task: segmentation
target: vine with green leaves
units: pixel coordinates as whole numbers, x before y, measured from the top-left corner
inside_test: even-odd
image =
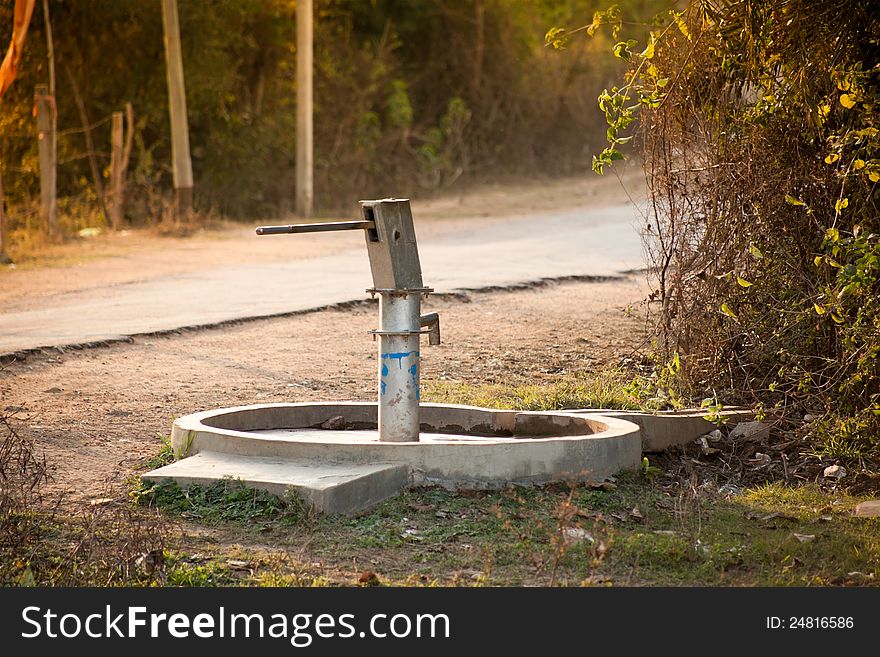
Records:
[[[676,384],[684,396],[714,392],[726,400],[758,404],[812,439],[815,456],[861,460],[865,466],[880,455],[880,213],[878,209],[880,173],[880,7],[855,0],[779,0],[757,3],[746,0],[695,0],[658,16],[640,41],[617,41],[612,52],[629,65],[622,84],[603,91],[598,100],[607,122],[607,147],[592,160],[598,174],[623,157],[629,141],[638,146],[646,170],[650,196],[644,231],[655,278],[650,301],[657,309],[659,358],[681,360]],[[615,6],[594,15],[592,23],[577,30],[552,29],[545,38],[549,46],[562,47],[579,32],[620,31],[622,15]]]

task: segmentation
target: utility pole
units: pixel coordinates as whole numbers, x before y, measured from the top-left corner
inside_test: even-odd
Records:
[[[313,0],[296,0],[296,43],[297,65],[296,75],[297,93],[296,150],[296,211],[298,216],[307,217],[312,215],[313,197]]]
[[[50,223],[50,235],[55,234],[57,227],[57,122],[58,113],[57,108],[54,42],[50,17],[48,0],[43,0],[43,13],[47,44],[47,58],[49,81],[48,94],[50,98],[50,116],[49,145],[51,157],[50,165],[50,183],[52,190],[52,206],[49,211]]]
[[[161,0],[163,19],[170,121],[171,125],[173,182],[175,190],[176,216],[187,216],[192,212],[193,190],[193,178],[189,144],[184,79],[181,49],[177,0]]]

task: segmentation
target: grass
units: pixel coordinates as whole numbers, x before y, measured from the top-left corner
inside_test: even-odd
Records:
[[[620,585],[717,586],[874,585],[880,564],[880,528],[874,519],[853,517],[849,512],[862,498],[828,493],[815,486],[787,487],[780,484],[763,485],[730,499],[712,493],[681,488],[662,477],[647,478],[634,472],[601,490],[582,485],[455,493],[437,488],[412,489],[359,517],[323,516],[305,519],[266,502],[254,505],[264,495],[243,489],[209,494],[209,490],[155,494],[151,502],[193,525],[215,528],[203,546],[196,537],[188,549],[200,548],[198,559],[179,552],[168,558],[166,582],[190,586],[237,585],[356,585],[369,573],[369,581],[389,585]]]
[[[366,583],[399,586],[465,585],[738,586],[876,585],[880,576],[880,522],[851,515],[852,508],[865,498],[812,484],[791,485],[776,483],[747,488],[738,496],[719,495],[714,487],[674,477],[648,462],[642,469],[598,486],[562,484],[542,487],[514,487],[501,491],[449,491],[437,488],[413,488],[357,517],[310,515],[295,498],[281,500],[228,481],[184,491],[172,484],[160,484],[138,494],[140,502],[181,521],[189,534],[186,550],[167,557],[166,582],[191,586],[236,585],[354,585]],[[633,408],[640,399],[622,373],[606,372],[542,387],[473,386],[444,382],[430,384],[424,396],[427,400],[502,408],[541,410],[581,407]],[[165,459],[171,446],[163,445]]]
[[[10,570],[6,583],[32,585],[315,586],[385,585],[398,586],[524,586],[528,585],[601,586],[876,586],[880,569],[880,521],[852,516],[851,509],[863,499],[828,486],[767,484],[747,488],[738,496],[723,496],[698,481],[679,479],[648,463],[645,468],[597,486],[560,484],[542,487],[513,487],[500,491],[449,491],[437,488],[413,488],[357,517],[312,515],[295,496],[282,499],[228,480],[184,490],[169,481],[147,486],[132,478],[131,495],[90,507],[78,517],[46,515],[35,553]],[[579,388],[575,384],[527,394],[517,390],[445,388],[446,394],[458,390],[469,404],[562,404],[585,405],[587,398],[606,406],[607,398],[568,392]],[[146,467],[162,465],[174,456],[167,437],[159,453]]]
[[[498,384],[490,385],[474,385],[454,382],[434,381],[426,383],[422,394],[425,401],[440,403],[473,405],[488,408],[539,411],[581,408],[638,409],[643,405],[632,393],[632,378],[616,371],[605,371],[592,375],[583,375],[562,380],[548,385],[512,386]]]
[[[291,496],[283,499],[269,493],[246,487],[231,479],[224,479],[207,486],[194,484],[183,490],[177,483],[170,480],[159,482],[147,487],[140,485],[132,492],[136,503],[142,506],[157,507],[174,516],[186,519],[193,519],[208,525],[223,523],[249,524],[269,520],[290,525],[294,525],[305,520],[308,514],[298,498]]]
[[[874,586],[880,569],[880,522],[851,515],[852,508],[864,498],[806,485],[791,487],[776,483],[756,486],[733,498],[680,483],[663,474],[651,477],[630,473],[600,487],[560,485],[492,491],[449,491],[437,488],[413,488],[357,517],[309,515],[295,498],[283,500],[229,480],[185,490],[167,482],[135,492],[136,506],[122,500],[92,509],[96,518],[47,517],[34,569],[23,561],[11,584],[222,586],[340,586],[363,585],[418,586],[582,586]],[[158,513],[177,528],[159,533],[149,516]],[[143,538],[134,546],[130,537],[140,532]]]

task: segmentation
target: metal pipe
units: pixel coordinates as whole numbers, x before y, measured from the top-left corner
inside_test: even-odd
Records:
[[[419,416],[420,316],[421,291],[390,290],[380,292],[380,330],[376,332],[379,338],[379,359],[378,368],[379,390],[378,423],[380,442],[417,442],[419,438],[420,420]]]
[[[375,230],[375,223],[372,221],[341,221],[339,222],[333,222],[302,224],[271,226],[260,226],[256,228],[256,235],[262,235],[323,232],[349,230]]]

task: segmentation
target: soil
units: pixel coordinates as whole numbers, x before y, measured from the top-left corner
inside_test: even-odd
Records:
[[[107,477],[118,483],[138,470],[140,461],[156,454],[175,417],[207,409],[253,403],[334,400],[371,400],[375,398],[376,348],[366,331],[377,326],[377,305],[366,302],[343,309],[318,312],[171,335],[137,338],[133,342],[36,357],[8,365],[0,373],[0,410],[10,415],[19,434],[34,441],[39,450],[44,450],[54,477],[50,490],[68,491],[71,500],[103,496]],[[572,282],[515,291],[500,291],[448,298],[429,297],[423,310],[441,313],[443,344],[424,349],[422,379],[519,385],[549,382],[574,373],[594,371],[626,357],[641,346],[644,324],[625,310],[645,296],[645,287],[637,276],[594,283]]]

